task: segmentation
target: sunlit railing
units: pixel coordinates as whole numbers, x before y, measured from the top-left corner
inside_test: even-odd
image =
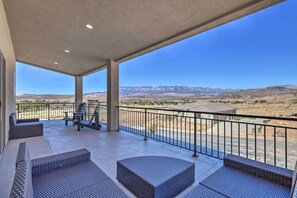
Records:
[[[17,115],[18,119],[22,119],[35,118],[50,120],[51,119],[60,119],[65,117],[65,113],[63,112],[74,112],[75,108],[75,104],[73,103],[16,103],[16,107]]]
[[[188,111],[179,111],[167,109],[132,107],[119,106],[119,128],[130,132],[144,136],[145,139],[153,139],[157,140],[193,151],[194,157],[199,153],[213,157],[222,159],[225,155],[229,153],[241,156],[258,161],[286,168],[292,169],[297,158],[297,118],[292,118],[231,114],[202,112]]]
[[[73,103],[16,103],[17,118],[19,119],[38,118],[42,120],[44,120],[61,119],[65,117],[65,112],[68,112],[70,116],[75,110],[75,104]],[[91,104],[87,104],[85,111],[85,115],[84,118],[90,120],[94,112],[95,109],[99,103],[93,103]],[[107,118],[107,112],[106,105],[101,104],[99,110],[99,122],[104,123],[105,125]]]
[[[144,136],[144,139],[153,139],[186,149],[193,151],[193,156],[197,156],[200,153],[213,157],[222,159],[225,155],[229,153],[241,156],[258,161],[286,168],[292,169],[297,158],[297,118],[292,118],[264,116],[246,115],[190,111],[180,111],[167,109],[118,106],[119,124],[120,129]],[[60,119],[64,118],[66,112],[75,112],[75,103],[17,103],[16,107],[18,119],[37,118],[49,120],[54,119]],[[107,110],[106,105],[101,104],[99,110],[99,123],[107,123]],[[98,104],[88,104],[85,111],[84,119],[90,119],[95,109]]]

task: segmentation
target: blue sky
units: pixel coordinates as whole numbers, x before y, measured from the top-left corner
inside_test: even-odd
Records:
[[[123,63],[120,66],[120,86],[148,86],[173,85],[230,88],[256,88],[279,84],[297,84],[297,21],[297,0],[289,0],[285,2],[222,26],[144,55]],[[74,78],[69,76],[18,63],[16,78],[17,82],[16,89],[17,94],[28,93],[74,94]],[[106,90],[106,71],[100,71],[84,78],[84,93]]]

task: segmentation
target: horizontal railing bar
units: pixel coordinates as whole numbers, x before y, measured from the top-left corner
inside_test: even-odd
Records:
[[[183,110],[179,110],[160,108],[154,108],[129,106],[116,106],[119,108],[136,109],[157,110],[160,111],[180,112],[189,113],[206,114],[218,115],[225,116],[241,117],[252,118],[272,119],[279,120],[297,121],[297,118],[284,117],[268,116],[255,115],[241,114],[224,113],[212,112],[199,111]]]
[[[67,104],[71,105],[76,103],[15,103],[15,105],[27,105],[34,104],[32,105],[36,104],[41,105],[45,105],[52,104],[50,105],[54,104],[57,104],[62,105]]]
[[[266,124],[256,123],[246,122],[242,122],[230,120],[222,120],[207,118],[198,118],[196,119],[207,120],[211,120],[220,122],[224,122],[235,123],[240,124],[255,125],[260,126],[273,127],[286,129],[290,129],[297,130],[297,127],[291,127],[287,126],[275,125]]]
[[[204,120],[213,121],[222,122],[235,123],[240,124],[255,125],[265,127],[263,126],[270,127],[274,127],[282,129],[288,129],[297,130],[297,127],[284,126],[280,125],[263,124],[259,123],[247,122],[242,122],[234,120],[224,120],[209,118],[197,118],[195,119]],[[179,118],[183,119],[186,118],[193,118],[195,117],[187,116],[175,115],[159,113],[154,113],[148,112],[146,113],[154,115],[158,115],[162,116],[162,115],[166,116],[170,116]],[[134,113],[144,113],[144,111],[138,111],[128,110],[120,109],[120,111],[128,111]]]

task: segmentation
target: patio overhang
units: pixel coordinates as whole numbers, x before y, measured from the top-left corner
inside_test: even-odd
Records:
[[[208,30],[268,7],[283,1],[283,0],[199,0],[171,0],[155,1],[107,0],[63,1],[59,0],[43,1],[34,0],[26,1],[19,1],[3,0],[17,61],[75,76],[86,75],[99,70],[105,68],[108,60],[113,60],[120,63],[181,40]],[[86,28],[86,24],[91,24],[93,29]],[[70,53],[63,51],[68,49]]]

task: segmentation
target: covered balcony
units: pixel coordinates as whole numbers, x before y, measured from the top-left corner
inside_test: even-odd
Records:
[[[20,1],[0,0],[0,7],[1,98],[0,175],[0,197],[9,197],[16,172],[15,166],[19,143],[27,142],[32,159],[84,148],[91,152],[91,160],[99,167],[131,198],[135,195],[117,180],[117,162],[123,159],[140,156],[161,156],[172,157],[195,163],[195,182],[176,196],[182,197],[193,190],[199,183],[223,166],[223,158],[230,154],[277,167],[281,167],[285,171],[293,171],[297,157],[296,143],[297,125],[297,118],[244,115],[237,114],[141,107],[119,106],[119,68],[121,63],[189,37],[198,34],[282,2],[282,0],[206,1],[110,1],[78,1],[74,3],[69,1]],[[75,104],[37,104],[33,107],[15,103],[15,62],[24,63],[73,76],[75,87]],[[71,125],[65,126],[62,120],[65,111],[74,112],[83,101],[83,80],[85,76],[103,69],[107,69],[107,103],[100,106],[99,117],[102,128],[98,131],[84,127],[79,131]],[[9,140],[9,115],[15,111],[17,118],[40,118],[44,127],[43,136]],[[93,107],[89,105],[83,118],[88,120]]]

